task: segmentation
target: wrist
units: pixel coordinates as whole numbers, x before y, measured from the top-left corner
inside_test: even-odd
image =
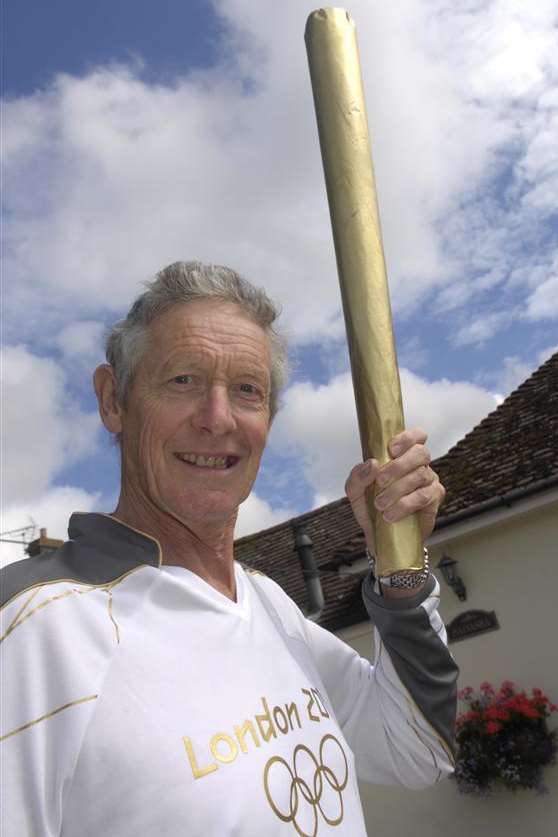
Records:
[[[415,595],[420,591],[426,582],[430,574],[429,559],[428,551],[424,547],[424,565],[422,569],[418,570],[402,570],[391,573],[385,576],[377,576],[375,559],[368,550],[366,552],[373,577],[378,581],[381,590],[389,598],[396,598],[409,597]]]
[[[418,586],[412,589],[404,588],[398,588],[388,587],[380,584],[381,594],[385,599],[400,599],[413,598],[421,592],[427,582],[425,581]]]

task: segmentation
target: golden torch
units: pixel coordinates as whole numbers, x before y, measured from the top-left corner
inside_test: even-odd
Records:
[[[392,437],[404,429],[403,410],[372,161],[355,26],[347,11],[337,8],[315,10],[308,18],[305,36],[325,177],[349,349],[361,441],[364,459],[376,458],[382,466],[389,461],[388,444]],[[368,505],[374,529],[377,575],[383,576],[404,570],[421,570],[424,566],[422,541],[416,514],[400,522],[388,524],[375,509],[373,492],[369,492]]]

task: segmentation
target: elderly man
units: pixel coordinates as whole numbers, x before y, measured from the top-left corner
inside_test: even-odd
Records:
[[[120,443],[122,480],[118,506],[112,514],[73,514],[67,542],[52,556],[27,559],[6,568],[3,586],[5,673],[1,745],[5,790],[2,834],[6,837],[127,837],[235,835],[366,835],[356,779],[421,788],[450,773],[456,669],[444,643],[445,632],[436,610],[439,586],[427,572],[391,578],[391,587],[370,575],[364,586],[365,601],[377,628],[375,665],[371,666],[337,638],[307,619],[272,580],[245,570],[234,561],[233,540],[238,508],[253,486],[286,373],[285,349],[272,326],[277,312],[267,296],[228,269],[181,262],[164,269],[107,338],[107,361],[93,375],[102,422]],[[427,538],[444,492],[431,469],[423,431],[407,431],[392,441],[392,461],[380,471],[375,460],[354,467],[346,491],[373,550],[363,491],[377,480],[383,487],[377,505],[390,522],[417,512]]]

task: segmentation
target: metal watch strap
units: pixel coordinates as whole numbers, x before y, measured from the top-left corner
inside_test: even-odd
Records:
[[[430,572],[428,551],[424,547],[424,568],[418,571],[412,570],[404,570],[393,573],[388,576],[383,576],[378,579],[383,586],[397,589],[414,589],[422,585],[427,579]],[[375,559],[367,550],[367,555],[372,572],[375,576]]]

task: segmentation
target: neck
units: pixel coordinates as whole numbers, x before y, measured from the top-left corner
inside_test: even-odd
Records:
[[[194,573],[219,592],[234,601],[236,600],[236,587],[234,571],[234,528],[236,521],[236,512],[231,518],[217,522],[179,520],[171,514],[144,504],[139,505],[133,502],[123,493],[120,497],[116,510],[111,514],[118,520],[155,538],[161,545],[163,564],[181,566]]]

